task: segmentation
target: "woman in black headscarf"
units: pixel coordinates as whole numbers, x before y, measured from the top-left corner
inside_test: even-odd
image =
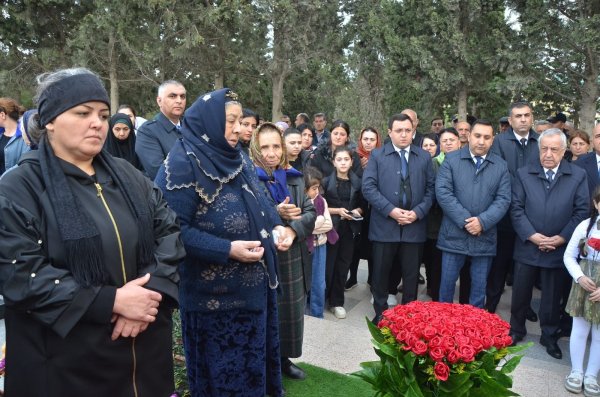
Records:
[[[129,116],[123,113],[117,113],[111,117],[109,124],[109,132],[103,148],[115,157],[123,158],[139,170],[143,171],[143,168],[139,160],[135,151],[135,138],[134,127]]]
[[[276,259],[276,249],[288,249],[292,239],[262,191],[250,160],[240,149],[239,136],[241,130],[242,108],[235,95],[227,88],[200,96],[187,111],[182,126],[182,139],[177,141],[158,172],[155,182],[162,189],[170,207],[178,214],[182,228],[182,238],[188,254],[181,266],[180,303],[183,336],[189,384],[193,396],[282,396],[276,290],[278,286]],[[275,244],[272,229],[277,230],[280,235]]]
[[[0,180],[0,290],[6,303],[6,394],[23,397],[102,396],[167,396],[173,392],[171,312],[177,305],[177,264],[184,255],[175,214],[167,207],[160,191],[137,170],[124,160],[114,158],[102,150],[108,129],[109,99],[100,79],[86,68],[63,70],[40,76],[37,97],[39,124],[43,131],[38,150],[27,153],[16,168]]]

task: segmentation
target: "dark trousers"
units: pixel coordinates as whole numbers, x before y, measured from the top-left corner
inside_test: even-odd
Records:
[[[427,288],[433,301],[439,301],[439,291],[441,279],[441,271],[442,251],[437,248],[437,239],[427,239],[424,245],[423,254],[423,262],[425,265],[427,284]]]
[[[471,289],[471,258],[467,257],[463,266],[460,272],[459,283],[459,304],[469,304],[470,295]]]
[[[344,306],[344,293],[348,272],[352,259],[354,248],[354,240],[352,232],[348,223],[349,221],[341,221],[337,231],[340,239],[335,244],[331,245],[327,242],[326,265],[326,283],[330,307]]]
[[[503,293],[507,275],[513,263],[513,255],[515,239],[516,236],[514,231],[498,230],[497,245],[497,252],[495,257],[492,262],[492,266],[487,280],[486,301],[486,309],[494,314]]]
[[[532,291],[536,278],[539,274],[542,289],[541,294],[541,301],[538,315],[542,332],[542,337],[550,340],[555,339],[555,334],[559,327],[561,291],[561,282],[562,268],[547,268],[529,265],[515,261],[510,323],[511,329],[511,333],[521,336],[525,336],[527,332],[525,325],[526,321],[526,315],[529,308],[532,296]]]
[[[357,280],[357,276],[359,264],[361,257],[361,244],[365,244],[364,238],[361,234],[361,236],[355,238],[355,242],[352,261],[351,261],[349,273],[349,280],[356,282]],[[368,276],[367,283],[370,284],[371,280],[372,266],[372,262],[371,258],[366,258],[368,267]]]
[[[381,315],[383,311],[387,309],[387,301],[389,289],[389,278],[391,269],[400,270],[401,277],[403,281],[403,289],[402,304],[408,303],[417,299],[418,281],[418,277],[420,265],[420,259],[423,243],[399,243],[373,242],[372,250],[373,270],[371,289],[374,300],[374,308],[377,316]]]

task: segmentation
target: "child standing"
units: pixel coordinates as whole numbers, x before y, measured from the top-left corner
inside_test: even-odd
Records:
[[[311,200],[316,211],[317,215],[315,226],[312,237],[307,238],[308,251],[312,252],[312,276],[310,296],[310,315],[319,318],[324,318],[323,314],[325,301],[325,291],[326,247],[326,243],[335,244],[339,237],[333,228],[333,224],[326,200],[319,193],[322,179],[322,175],[316,168],[310,167],[305,170],[304,174],[306,190],[306,194]]]
[[[573,318],[573,324],[570,339],[570,349],[572,370],[565,380],[565,387],[569,392],[580,393],[583,387],[585,396],[592,397],[600,396],[600,388],[597,382],[597,375],[600,368],[600,287],[600,231],[599,227],[600,193],[600,187],[595,189],[593,196],[593,205],[591,217],[578,225],[571,238],[564,254],[564,262],[567,269],[574,280],[569,297],[566,310]],[[584,376],[583,365],[584,357],[590,330],[592,335],[589,356]]]
[[[346,317],[346,312],[344,308],[344,290],[354,249],[354,237],[360,234],[364,202],[361,192],[361,178],[351,171],[353,153],[348,147],[340,146],[333,151],[333,163],[335,170],[323,180],[324,196],[331,206],[329,209],[332,216],[333,225],[339,236],[337,244],[328,244],[326,261],[327,275],[326,284],[330,309],[337,319],[342,319]]]

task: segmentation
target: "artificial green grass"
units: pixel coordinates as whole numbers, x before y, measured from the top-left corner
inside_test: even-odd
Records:
[[[338,373],[304,363],[296,364],[306,372],[306,379],[301,381],[288,379],[284,375],[283,380],[284,387],[286,391],[286,397],[371,397],[376,393],[371,387],[371,385],[358,378]]]

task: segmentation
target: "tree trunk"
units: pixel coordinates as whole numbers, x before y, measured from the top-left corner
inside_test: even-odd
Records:
[[[581,108],[579,113],[580,115],[580,128],[591,135],[595,124],[596,108],[596,103],[599,91],[597,81],[586,78],[581,89]]]
[[[281,119],[282,113],[284,94],[283,90],[284,88],[285,74],[280,70],[273,73],[272,76],[272,121],[276,122]]]
[[[222,70],[222,69],[216,73],[214,81],[214,89],[217,90],[224,88],[224,74]]]
[[[119,106],[119,89],[117,67],[117,55],[115,49],[115,37],[113,32],[109,32],[109,37],[108,52],[109,70],[110,92],[110,102],[112,113],[116,113]]]
[[[591,136],[593,132],[597,107],[596,103],[599,95],[598,75],[595,71],[596,69],[589,65],[590,60],[588,59],[586,66],[586,77],[580,90],[581,96],[580,113],[579,111],[580,119],[580,123],[579,128],[587,132]]]
[[[458,94],[458,113],[459,121],[466,121],[467,117],[467,90],[466,86],[462,85],[459,89]]]

